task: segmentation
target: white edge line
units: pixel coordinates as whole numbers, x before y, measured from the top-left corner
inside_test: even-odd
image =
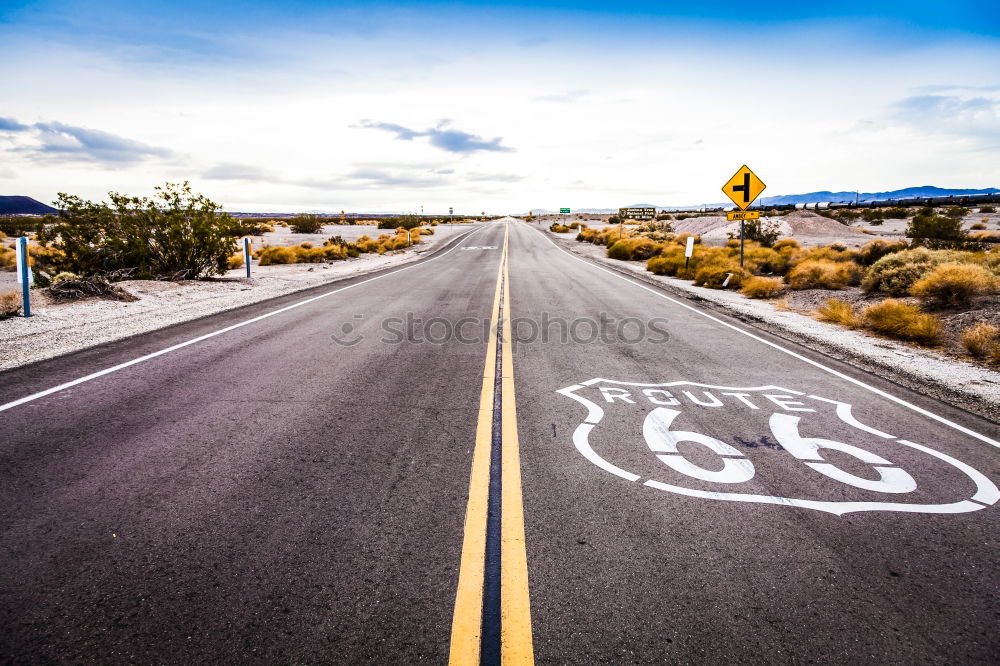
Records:
[[[454,246],[439,255],[431,257],[425,261],[417,261],[398,269],[357,282],[289,305],[275,310],[151,353],[111,367],[1,405],[0,412],[19,406],[118,371],[205,340],[271,317],[341,292],[442,258],[461,246],[462,242],[487,227],[483,226],[458,237]]]
[[[723,326],[731,329],[844,380],[849,382],[943,424],[1000,449],[1000,442],[995,440],[890,394],[799,354],[782,346],[764,339],[750,332],[721,320],[690,305],[668,296],[657,290],[634,281],[618,273],[581,258],[562,248],[540,230],[536,230],[557,249],[572,258],[593,268],[607,273],[675,304],[698,314]]]

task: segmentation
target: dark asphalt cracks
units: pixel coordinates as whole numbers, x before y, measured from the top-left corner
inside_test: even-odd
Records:
[[[447,662],[486,344],[505,224],[495,224],[414,266],[0,413],[0,660],[10,663],[440,663]],[[997,448],[949,424],[997,440],[998,426],[719,316],[709,317],[559,251],[531,224],[509,224],[509,294],[534,653],[538,663],[993,663],[998,652]],[[0,404],[193,338],[322,292],[318,289],[0,375]]]

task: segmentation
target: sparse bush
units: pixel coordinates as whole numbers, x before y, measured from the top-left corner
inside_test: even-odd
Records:
[[[16,250],[4,246],[0,246],[0,270],[9,271],[14,271],[16,268]]]
[[[944,305],[959,306],[968,306],[973,298],[995,290],[996,278],[982,266],[973,264],[940,264],[929,274],[916,282],[909,291],[912,295]]]
[[[826,301],[826,303],[818,307],[817,311],[820,319],[827,322],[839,324],[851,328],[856,328],[861,325],[860,319],[853,305],[845,301],[839,299],[831,298]]]
[[[1000,353],[1000,328],[985,322],[979,322],[964,330],[961,335],[961,341],[966,350],[973,356],[983,358]]]
[[[786,271],[789,260],[788,254],[779,252],[769,247],[755,247],[745,252],[745,267],[750,271],[756,273],[767,273],[782,274]]]
[[[853,262],[839,262],[826,259],[810,259],[797,264],[786,276],[786,281],[791,288],[796,290],[817,288],[830,289],[841,289],[856,283],[860,276],[860,268]]]
[[[778,251],[787,251],[801,248],[799,242],[793,238],[787,238],[776,241],[772,247],[773,250]]]
[[[882,224],[885,218],[885,213],[883,209],[877,208],[872,208],[868,209],[864,209],[860,216],[867,222],[874,226],[878,226]]]
[[[694,281],[695,285],[711,288],[721,288],[725,287],[739,289],[745,280],[752,277],[749,272],[735,264],[725,264],[712,263],[699,267],[695,273]]]
[[[779,223],[774,221],[762,219],[749,220],[744,223],[744,236],[746,240],[750,240],[759,243],[765,247],[771,247],[778,239],[781,233],[781,228]],[[738,239],[738,233],[733,235]]]
[[[558,233],[564,233],[570,231],[570,227],[557,223],[553,223],[549,229],[551,232]]]
[[[970,230],[974,231],[977,230],[983,230],[987,229],[986,221],[988,221],[988,218],[984,218],[983,221],[975,223],[970,226]]]
[[[858,262],[863,266],[870,266],[883,257],[889,254],[907,249],[907,244],[903,241],[892,242],[882,239],[875,239],[865,244],[861,249],[858,256]]]
[[[891,207],[886,209],[885,208],[883,215],[885,219],[907,219],[909,216],[909,212],[907,208],[903,207]]]
[[[0,319],[15,316],[21,313],[22,299],[21,294],[15,291],[0,292]]]
[[[387,218],[379,221],[378,226],[379,229],[397,229],[402,228],[406,230],[417,228],[422,225],[422,217],[415,215],[404,215],[394,218]]]
[[[784,286],[782,279],[756,276],[748,278],[744,281],[741,289],[741,293],[748,298],[761,299],[768,299],[773,298],[779,295],[783,292]]]
[[[617,241],[610,246],[607,251],[608,258],[623,260],[646,260],[654,256],[662,249],[661,245],[649,239],[643,238],[632,238]]]
[[[244,266],[244,261],[243,252],[237,252],[229,256],[227,260],[227,269],[231,270],[239,268]]]
[[[71,301],[94,297],[129,302],[139,299],[117,285],[116,281],[130,277],[131,271],[122,271],[117,274],[68,277],[68,273],[60,274],[58,280],[53,279],[45,290],[49,297],[57,301]]]
[[[913,284],[928,274],[937,266],[943,263],[967,263],[970,254],[956,251],[932,250],[922,247],[918,247],[888,254],[877,260],[868,269],[861,284],[862,289],[867,293],[879,292],[896,296],[908,294]]]
[[[310,234],[318,233],[322,232],[326,220],[314,214],[304,214],[295,216],[289,220],[288,225],[293,233]]]
[[[647,263],[646,270],[657,275],[676,276],[683,270],[685,263],[683,248],[674,248],[651,258]]]
[[[69,271],[85,276],[116,273],[128,269],[135,278],[191,279],[223,272],[235,248],[240,226],[233,218],[219,212],[221,206],[200,195],[193,195],[187,182],[156,187],[157,194],[151,199],[127,196],[111,192],[109,196],[111,203],[93,203],[68,194],[59,193],[59,215],[39,231],[38,237],[42,245],[35,259],[49,261],[48,272]]]
[[[949,215],[935,215],[932,208],[924,208],[909,222],[906,232],[906,236],[913,239],[914,245],[920,245],[936,249],[957,248],[963,247],[967,241],[966,233],[962,226],[962,218]]]
[[[943,327],[939,317],[921,312],[917,307],[895,299],[888,299],[880,303],[868,306],[862,310],[861,319],[866,328],[894,338],[930,345],[938,343]]]
[[[1000,231],[976,231],[969,235],[970,240],[980,243],[1000,243]]]
[[[996,207],[992,205],[984,205],[979,208],[978,212],[983,214],[996,213]]]

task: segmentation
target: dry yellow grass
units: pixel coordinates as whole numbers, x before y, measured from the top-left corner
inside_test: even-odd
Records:
[[[910,290],[911,295],[946,305],[959,306],[967,306],[975,297],[994,291],[996,287],[996,280],[990,272],[981,265],[971,264],[942,264],[935,268],[931,273],[914,283]]]
[[[852,328],[857,328],[861,323],[860,319],[853,305],[843,300],[833,298],[828,299],[826,303],[818,307],[817,311],[821,320],[846,326]]]
[[[1000,328],[985,322],[979,322],[965,329],[961,335],[961,342],[968,352],[975,357],[983,358],[1000,353]]]
[[[782,293],[784,289],[784,285],[781,279],[777,278],[759,277],[752,277],[745,280],[741,289],[741,293],[748,298],[763,299],[775,298]]]
[[[880,303],[868,306],[862,310],[860,317],[864,327],[887,336],[928,345],[936,344],[939,340],[943,329],[941,321],[938,317],[921,312],[917,307],[896,299],[888,299]]]

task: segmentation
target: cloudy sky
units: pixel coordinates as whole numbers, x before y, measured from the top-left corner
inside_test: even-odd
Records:
[[[0,2],[0,194],[23,194],[50,203],[60,191],[100,200],[110,190],[145,195],[161,182],[185,180],[232,211],[405,211],[516,212],[534,208],[614,207],[643,202],[670,206],[720,201],[720,186],[743,162],[753,167],[774,195],[822,190],[885,190],[917,185],[1000,187],[1000,2],[787,2],[705,1],[694,3],[559,0],[490,2],[261,2],[222,3],[97,0]]]

